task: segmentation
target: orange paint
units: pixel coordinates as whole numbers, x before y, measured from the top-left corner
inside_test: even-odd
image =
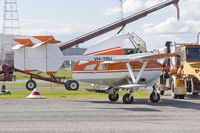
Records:
[[[61,41],[54,40],[56,39],[52,36],[32,36],[35,38],[41,41],[42,42],[44,42],[42,45],[49,43],[60,43]]]
[[[49,71],[45,73],[47,73],[47,75],[52,75],[58,73],[55,71]]]
[[[34,45],[30,39],[12,39],[16,42],[19,42],[17,43],[24,45],[20,48],[25,47],[30,47],[34,46]]]
[[[24,70],[25,73],[29,73],[35,70]]]
[[[122,47],[113,47],[115,48],[111,48],[107,49],[98,51],[92,53],[86,54],[84,55],[92,55],[93,54],[98,55],[100,54],[96,54],[102,52],[106,53],[106,51],[120,48]],[[124,51],[123,53],[122,55],[124,55]],[[125,51],[123,49],[121,50]],[[115,54],[110,54],[113,55]],[[103,55],[104,55],[104,54],[103,53]]]

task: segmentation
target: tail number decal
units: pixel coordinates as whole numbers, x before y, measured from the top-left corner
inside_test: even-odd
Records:
[[[97,61],[112,61],[112,57],[94,57],[94,60]]]

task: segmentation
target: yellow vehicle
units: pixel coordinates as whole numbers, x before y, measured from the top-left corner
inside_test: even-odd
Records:
[[[159,52],[164,53],[176,53],[176,57],[172,57],[169,59],[165,60],[163,64],[167,66],[169,66],[168,69],[164,70],[161,74],[158,81],[158,90],[162,96],[166,90],[171,90],[171,93],[174,99],[184,99],[186,92],[190,93],[194,95],[198,95],[200,92],[200,45],[196,44],[180,44],[176,43],[172,44],[171,42],[166,42],[166,46],[167,48],[162,51]]]

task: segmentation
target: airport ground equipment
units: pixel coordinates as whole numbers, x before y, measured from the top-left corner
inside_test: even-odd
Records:
[[[78,90],[79,88],[79,83],[75,80],[67,80],[66,83],[64,77],[60,78],[62,77],[56,77],[53,75],[52,75],[48,77],[46,77],[40,76],[40,73],[36,74],[30,73],[32,72],[27,72],[14,68],[14,66],[3,65],[2,68],[2,70],[0,72],[0,81],[6,82],[7,81],[12,81],[16,80],[16,78],[13,74],[14,72],[18,72],[26,74],[30,76],[30,80],[27,81],[26,86],[27,90],[30,90],[31,91],[37,87],[37,85],[35,81],[32,79],[37,79],[50,82],[53,83],[60,84],[65,86],[66,90]]]
[[[194,95],[198,95],[200,92],[200,45],[196,44],[176,43],[172,44],[171,42],[167,42],[166,44],[167,48],[161,50],[160,52],[163,53],[176,53],[176,57],[172,57],[164,62],[164,65],[166,65],[166,69],[164,70],[160,76],[158,86],[159,91],[162,96],[166,90],[170,90],[171,88],[171,91],[173,98],[177,99],[178,98],[182,99],[184,98],[186,93],[190,93]],[[167,66],[171,66],[169,67],[167,69]]]

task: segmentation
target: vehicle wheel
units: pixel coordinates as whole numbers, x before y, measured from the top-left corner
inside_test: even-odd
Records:
[[[35,81],[34,80],[30,80],[26,82],[26,89],[30,91],[31,91],[37,87],[37,85]]]
[[[198,93],[194,93],[193,91],[192,95],[198,95]]]
[[[171,94],[173,99],[178,99],[178,94],[177,96],[174,92],[174,81],[172,79],[171,86]]]
[[[179,97],[178,95],[179,99],[184,99],[185,95],[179,95]]]
[[[74,90],[74,91],[79,89],[79,83],[75,80],[70,80],[66,81],[66,83],[65,88],[68,90]]]
[[[164,95],[164,92],[166,91],[162,90],[160,91],[160,95]]]
[[[130,98],[130,94],[126,94],[124,95],[122,101],[123,99],[123,103],[128,104],[134,103],[133,102],[134,99],[132,95],[130,99],[129,96]]]
[[[160,100],[160,96],[157,92],[157,97],[156,95],[153,91],[150,96],[150,100],[155,103],[158,103]]]
[[[114,102],[118,100],[119,98],[119,94],[118,93],[116,94],[109,94],[108,97],[110,101],[114,101]]]

